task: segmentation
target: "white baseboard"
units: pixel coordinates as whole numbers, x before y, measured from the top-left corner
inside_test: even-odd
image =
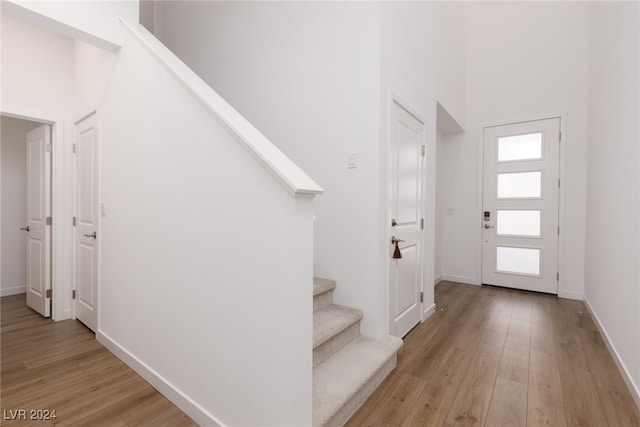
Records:
[[[464,276],[450,275],[443,274],[441,277],[441,280],[451,281],[466,284],[477,285],[481,285],[480,281],[477,278]]]
[[[439,275],[434,278],[434,285],[436,285],[441,281],[443,280],[442,275]]]
[[[168,399],[189,416],[197,423],[202,426],[222,427],[225,425],[220,422],[212,415],[178,389],[172,384],[135,356],[115,342],[115,341],[101,331],[97,331],[96,339],[127,365],[143,378]]]
[[[584,297],[583,293],[576,292],[570,291],[566,291],[558,290],[558,297],[569,299],[584,301]]]
[[[588,310],[591,314],[600,333],[603,337],[606,345],[632,396],[639,410],[640,408],[640,389],[639,385],[635,383],[628,370],[625,364],[620,357],[615,347],[611,341],[609,336],[603,326],[600,320],[586,297],[585,296],[584,302]]]
[[[0,289],[0,297],[15,295],[19,294],[26,293],[26,286],[16,286],[18,287],[14,287],[4,288]]]
[[[433,304],[426,309],[423,314],[423,318],[422,321],[425,321],[435,313],[436,306],[434,302]]]

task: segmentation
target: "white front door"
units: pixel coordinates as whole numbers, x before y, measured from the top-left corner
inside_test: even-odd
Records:
[[[388,246],[390,276],[389,281],[389,307],[390,319],[389,330],[391,335],[402,337],[421,321],[421,310],[420,295],[422,291],[422,203],[425,145],[425,124],[395,101],[391,107],[390,128],[390,152],[391,156],[390,179],[390,213],[389,224],[390,228]]]
[[[27,224],[23,229],[28,234],[27,253],[27,274],[26,293],[27,305],[45,317],[50,317],[51,298],[47,296],[47,291],[51,289],[51,226],[47,224],[47,217],[50,217],[51,166],[51,143],[50,128],[47,124],[27,133]]]
[[[75,237],[74,241],[75,263],[74,268],[75,284],[75,307],[76,317],[92,330],[96,331],[98,318],[98,237],[98,217],[99,213],[98,198],[98,135],[96,113],[75,124],[75,144],[76,172],[75,187],[76,191],[75,202]]]
[[[487,284],[557,294],[558,266],[558,220],[560,129],[560,118],[549,119],[484,128],[483,226],[482,283]]]

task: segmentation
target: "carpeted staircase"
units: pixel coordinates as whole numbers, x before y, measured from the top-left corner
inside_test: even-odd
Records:
[[[390,336],[384,336],[379,339],[368,338],[360,335],[360,324],[363,314],[360,310],[344,306],[333,304],[333,294],[336,284],[334,280],[314,278],[313,355],[313,426],[343,426],[396,365],[396,353],[402,344],[402,339]]]

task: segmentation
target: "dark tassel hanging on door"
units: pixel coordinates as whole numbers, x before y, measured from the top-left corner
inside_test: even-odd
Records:
[[[395,243],[395,247],[394,252],[392,258],[394,259],[398,259],[402,258],[402,254],[401,254],[399,246],[397,240]]]

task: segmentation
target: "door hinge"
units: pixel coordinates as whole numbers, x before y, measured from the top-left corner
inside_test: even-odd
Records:
[[[51,143],[47,143],[49,144],[46,144],[46,152],[51,152],[52,147]]]
[[[426,156],[426,145],[422,145],[421,148],[421,156]]]
[[[562,133],[560,130],[559,135],[559,141],[563,140],[562,139]]]
[[[76,299],[76,290],[72,290],[72,299]]]
[[[558,188],[562,187],[561,186],[561,181],[562,180],[558,179]]]
[[[560,235],[560,228],[558,225],[557,230],[557,234]]]
[[[45,297],[48,298],[52,298],[52,289],[47,289],[45,293]]]
[[[75,154],[77,151],[76,143],[73,143],[72,146],[72,152]]]
[[[75,226],[77,225],[77,218],[74,216],[72,220],[72,225]]]
[[[423,231],[424,227],[424,218],[421,218],[420,223],[420,229],[422,229]]]
[[[53,217],[50,216],[46,217],[46,225],[52,225],[52,218]]]
[[[424,296],[423,292],[420,292],[420,302],[423,302],[424,300]]]
[[[557,281],[559,281],[559,271],[557,274]]]

